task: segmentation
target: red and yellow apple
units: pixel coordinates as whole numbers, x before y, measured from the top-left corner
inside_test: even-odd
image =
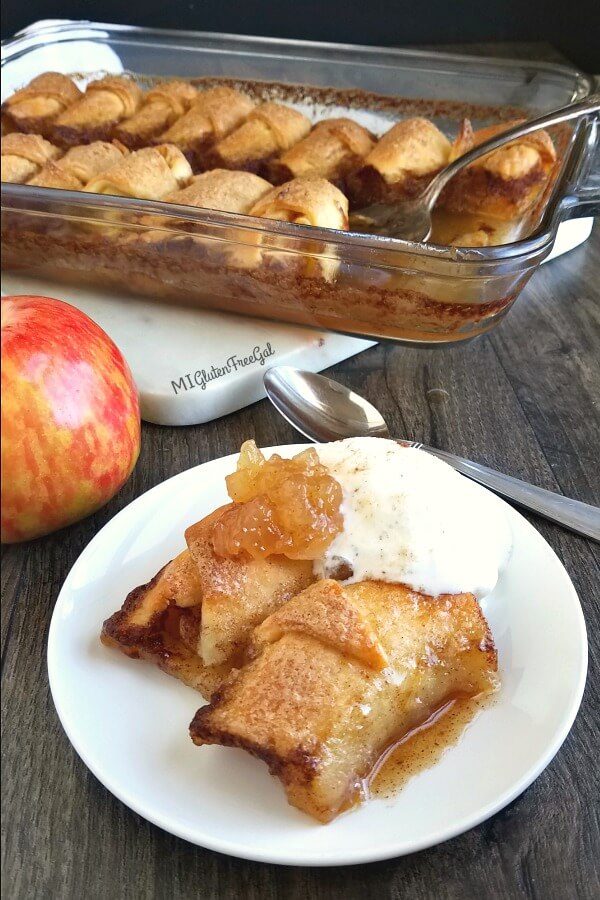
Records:
[[[128,366],[119,350],[103,330],[81,311],[60,300],[37,296],[14,296],[1,298],[2,409],[1,416],[2,460],[1,511],[1,539],[4,544],[41,536],[81,519],[106,503],[124,485],[138,458],[140,446],[140,418],[138,394]]]

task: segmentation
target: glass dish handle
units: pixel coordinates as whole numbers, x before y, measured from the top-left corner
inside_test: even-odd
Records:
[[[580,143],[585,161],[580,171],[575,177],[561,203],[561,220],[586,217],[600,216],[600,116],[596,114],[581,122],[576,140]]]

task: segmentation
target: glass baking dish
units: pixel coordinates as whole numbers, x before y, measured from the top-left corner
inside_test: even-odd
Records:
[[[7,184],[2,189],[3,267],[41,277],[145,295],[164,302],[209,308],[297,323],[369,338],[431,344],[462,341],[489,330],[506,313],[539,263],[551,252],[560,219],[597,213],[598,192],[585,185],[597,146],[597,122],[587,121],[559,135],[561,164],[544,195],[521,228],[521,237],[499,246],[468,249],[332,230],[170,204]],[[316,118],[326,113],[350,115],[380,134],[403,114],[426,114],[448,133],[465,114],[478,126],[503,119],[531,115],[586,96],[593,89],[591,79],[565,66],[388,49],[61,21],[36,24],[5,43],[3,50],[3,98],[44,70],[78,74],[82,83],[103,73],[129,72],[147,81],[168,76],[242,84],[261,98],[276,96]]]

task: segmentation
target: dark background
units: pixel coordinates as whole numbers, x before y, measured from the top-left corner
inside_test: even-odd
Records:
[[[595,0],[422,0],[255,0],[129,0],[28,0],[4,0],[2,14],[2,38],[8,37],[17,30],[39,19],[48,18],[88,19],[107,22],[169,28],[190,29],[315,40],[397,46],[424,44],[459,44],[488,41],[540,41],[552,44],[581,69],[594,73],[600,72],[600,4]]]

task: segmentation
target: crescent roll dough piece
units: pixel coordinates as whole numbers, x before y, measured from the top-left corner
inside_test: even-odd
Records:
[[[208,156],[206,164],[207,168],[217,167],[258,172],[262,172],[266,164],[275,156],[287,150],[307,135],[311,128],[310,120],[303,114],[290,107],[269,101],[254,109],[243,124],[217,144]]]
[[[348,602],[348,598],[338,581],[326,580],[317,582],[284,605],[261,624],[254,632],[254,649],[276,642],[286,633],[299,633],[311,636],[341,651],[345,656],[353,658],[378,671],[384,669],[389,663],[388,656],[375,631],[372,622],[358,606]]]
[[[192,164],[195,170],[201,167],[204,154],[211,145],[222,138],[239,125],[254,108],[254,102],[240,92],[225,86],[221,86],[202,91],[192,105],[188,112],[175,122],[168,130],[161,134],[159,140],[163,142],[173,143],[181,149]]]
[[[97,142],[70,148],[60,160],[46,164],[38,174],[28,182],[33,185],[76,190],[80,190],[93,178],[121,161],[128,152],[126,148],[117,142]]]
[[[48,135],[52,124],[59,115],[82,97],[81,91],[68,76],[55,72],[46,72],[36,77],[24,88],[18,91],[6,100],[2,107],[2,115],[20,131],[40,134],[44,136]]]
[[[211,539],[215,523],[230,505],[216,510],[185,533],[189,547],[160,571],[148,584],[140,586],[130,593],[121,608],[104,623],[101,639],[104,644],[117,648],[130,657],[147,659],[208,697],[230,672],[234,663],[239,664],[254,627],[314,580],[311,563],[304,561],[293,561],[280,557],[252,561],[222,559],[213,553]]]
[[[391,200],[395,198],[412,196],[419,192],[426,182],[449,161],[451,150],[450,142],[431,121],[421,118],[413,118],[400,121],[384,134],[364,160],[364,165],[347,179],[352,204],[361,207],[374,202]]]
[[[209,697],[231,671],[231,665],[206,666],[196,651],[201,617],[201,585],[196,567],[187,549],[164,567],[150,582],[131,591],[121,609],[104,623],[100,640],[107,646],[116,648],[131,658],[142,659],[155,663],[159,668]]]
[[[279,187],[274,188],[257,203],[250,211],[250,215],[298,224],[346,230],[348,226],[348,205],[346,197],[339,189],[323,178],[304,177],[295,179]]]
[[[320,176],[343,186],[344,177],[359,165],[372,149],[375,143],[368,130],[348,118],[337,118],[323,121],[317,124],[309,134],[268,166],[268,176],[273,183],[279,184],[300,176]]]
[[[387,183],[395,183],[406,178],[410,175],[426,175],[436,171],[445,165],[449,158],[451,147],[449,141],[435,125],[426,119],[415,118],[401,121],[391,128],[378,142],[365,161],[365,165],[370,165],[379,172]]]
[[[171,144],[137,150],[124,158],[111,168],[91,180],[85,187],[86,192],[153,200],[158,200],[183,186],[192,176],[191,167],[181,152]]]
[[[118,125],[114,133],[116,138],[131,149],[137,149],[142,147],[160,134],[175,121],[186,113],[197,95],[197,91],[190,83],[182,81],[170,81],[155,87],[145,95],[141,106],[135,114]]]
[[[110,138],[116,125],[124,119],[133,115],[141,104],[142,91],[134,81],[124,76],[108,76],[89,84],[82,98],[59,115],[54,124],[53,135],[57,143],[67,146],[88,143],[94,140],[106,140]]]
[[[446,595],[435,598],[420,595],[403,586],[379,582],[365,582],[342,587],[335,582],[321,580],[270,617],[255,631],[255,659],[237,672],[214,694],[211,703],[198,711],[189,729],[196,745],[213,744],[242,747],[263,760],[284,785],[289,803],[325,823],[355,802],[382,754],[457,697],[475,696],[496,687],[497,656],[486,621],[472,594]]]
[[[27,134],[13,132],[3,138],[1,148],[1,178],[2,182],[24,183],[37,174],[46,163],[59,157],[62,151],[39,135]]]
[[[314,581],[312,561],[288,559],[282,556],[272,556],[265,559],[240,558],[230,559],[219,557],[213,551],[211,539],[216,519],[229,507],[220,508],[216,514],[188,528],[185,535],[190,553],[196,564],[202,586],[202,621],[198,651],[207,665],[221,664],[244,649],[249,640],[252,629],[283,604]]]
[[[41,171],[27,182],[30,185],[67,190],[81,191],[83,185],[79,180],[67,171],[61,168],[54,162],[50,162],[45,165]]]
[[[521,215],[533,204],[548,181],[556,160],[556,151],[548,132],[538,131],[498,149],[473,163],[455,176],[440,197],[439,205],[456,212],[467,212],[487,215],[508,221]],[[522,121],[516,121],[498,124],[473,132],[468,121],[464,125],[454,146],[452,156],[456,158],[478,145]]]
[[[272,190],[272,185],[267,181],[250,172],[215,169],[193,177],[189,186],[165,198],[169,202],[242,214],[246,213],[267,193]]]
[[[295,179],[281,186],[274,188],[257,202],[249,211],[249,215],[302,225],[306,225],[343,230],[348,229],[348,201],[344,194],[332,184],[323,178],[304,177]],[[329,257],[327,248],[319,241],[311,242],[307,256],[280,254],[266,249],[269,244],[277,243],[277,238],[257,232],[253,235],[256,247],[238,247],[232,251],[232,263],[242,267],[251,268],[269,260],[276,265],[299,265],[303,274],[310,277],[320,276],[328,280],[332,280],[339,266],[339,261]]]
[[[191,183],[186,187],[164,197],[163,201],[199,208],[246,214],[262,196],[272,190],[272,186],[266,181],[253,173],[216,169],[193,177]],[[154,216],[147,216],[142,219],[142,224],[158,229],[163,226],[184,231],[193,231],[195,227],[194,222],[166,217]],[[165,232],[152,230],[142,235],[142,240],[151,242],[165,240]]]

